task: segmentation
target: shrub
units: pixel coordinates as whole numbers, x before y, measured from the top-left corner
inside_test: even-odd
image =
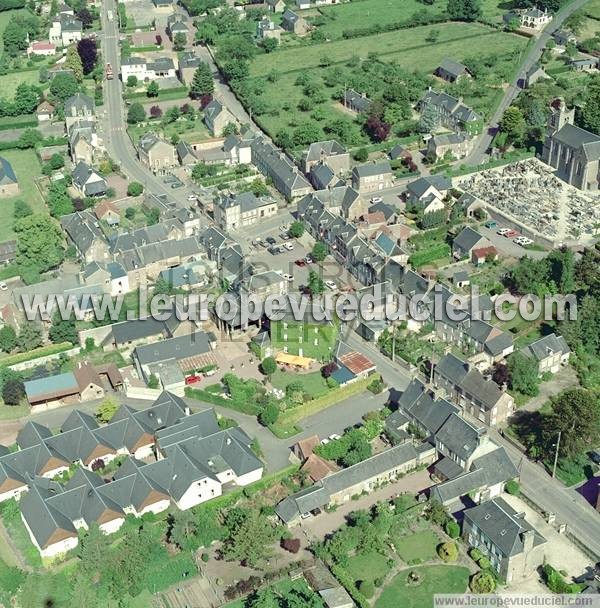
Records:
[[[364,580],[359,583],[358,589],[363,596],[367,599],[372,598],[375,592],[374,583],[369,580]]]
[[[576,583],[567,583],[559,572],[549,564],[545,564],[543,567],[543,574],[545,582],[548,587],[553,593],[560,594],[570,594],[579,593],[581,590],[581,586]]]
[[[438,550],[438,554],[441,559],[446,562],[455,562],[458,558],[458,548],[455,542],[447,542],[439,545]]]
[[[144,187],[141,183],[137,182],[130,182],[128,185],[127,192],[128,196],[132,196],[135,197],[139,196],[143,193]]]
[[[491,572],[487,571],[480,571],[472,577],[469,585],[472,592],[477,593],[491,593],[495,590],[496,584],[494,577]]]
[[[105,463],[103,459],[99,458],[95,460],[94,460],[91,465],[91,470],[94,471],[94,472],[104,468],[105,467]]]
[[[505,485],[505,490],[508,494],[513,495],[519,495],[520,491],[520,487],[518,482],[515,480],[509,480]]]
[[[209,555],[206,553],[202,553],[201,558],[201,560],[205,563],[209,561]]]
[[[478,562],[483,556],[482,552],[478,549],[474,547],[470,549],[469,554],[472,559],[476,562]]]
[[[300,549],[300,540],[295,538],[288,539],[282,539],[280,544],[282,548],[289,552],[293,554],[297,554]]]
[[[460,526],[455,520],[450,520],[446,523],[445,530],[447,534],[450,538],[455,539],[460,535]]]

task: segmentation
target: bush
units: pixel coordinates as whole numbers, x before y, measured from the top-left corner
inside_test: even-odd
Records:
[[[447,542],[439,545],[438,550],[438,554],[441,559],[446,562],[455,562],[458,558],[458,548],[455,542]]]
[[[471,578],[469,585],[472,592],[477,593],[491,593],[495,590],[496,584],[494,577],[491,572],[487,571],[480,571]]]
[[[202,553],[201,558],[201,560],[205,563],[209,561],[209,555],[206,553]]]
[[[446,523],[445,530],[447,534],[450,538],[455,539],[460,535],[460,526],[455,520],[450,520]]]
[[[476,562],[478,562],[483,556],[482,552],[478,549],[474,547],[470,549],[469,554],[472,559]]]
[[[293,554],[297,554],[300,549],[300,540],[295,538],[286,539],[282,539],[280,544],[282,548],[289,552]]]
[[[359,583],[358,589],[363,596],[367,599],[372,598],[375,592],[375,588],[373,582],[369,580],[364,580]]]
[[[545,583],[552,592],[558,594],[570,594],[579,593],[581,590],[581,586],[576,583],[567,583],[559,572],[549,564],[545,564],[543,567],[543,574]]]
[[[520,494],[520,488],[519,483],[515,480],[509,480],[505,485],[505,490],[508,494],[516,496]]]
[[[128,196],[132,196],[135,197],[139,196],[143,193],[144,189],[144,187],[141,183],[137,182],[130,182],[128,185],[127,192]]]
[[[482,570],[487,570],[491,568],[491,563],[489,559],[485,556],[482,556],[477,562],[479,566]]]
[[[105,464],[104,460],[100,458],[98,458],[91,463],[91,470],[94,471],[94,472],[104,468]]]
[[[367,387],[368,390],[374,394],[380,394],[383,390],[385,385],[380,376],[372,380]]]

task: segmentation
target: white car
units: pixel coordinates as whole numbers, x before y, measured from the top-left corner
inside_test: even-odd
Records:
[[[526,246],[530,245],[534,242],[533,241],[527,237],[523,236],[520,236],[516,238],[515,237],[514,242],[522,246]]]
[[[501,236],[502,236],[510,232],[510,229],[508,228],[502,228],[498,230],[497,231],[496,233]]]
[[[335,282],[331,280],[328,280],[324,282],[324,283],[327,288],[331,290],[335,290],[337,287],[336,283]]]
[[[341,437],[339,434],[335,434],[335,433],[331,435],[327,438],[331,441],[335,441],[341,439]]]
[[[379,196],[375,196],[371,198],[370,201],[372,204],[381,203],[383,202],[383,198]]]
[[[283,274],[282,277],[286,280],[290,282],[292,282],[294,279],[293,275],[289,274]]]
[[[282,246],[289,251],[291,251],[295,248],[294,247],[293,243],[289,242],[284,242]]]
[[[330,441],[330,439],[328,438],[324,438],[324,439],[320,441],[321,445],[327,445]]]
[[[188,201],[196,201],[198,200],[198,196],[195,194],[190,194],[187,198]]]
[[[4,282],[0,282],[0,290],[4,291],[8,289],[8,287],[6,283]]]

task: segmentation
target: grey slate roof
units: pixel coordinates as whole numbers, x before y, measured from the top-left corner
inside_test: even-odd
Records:
[[[326,140],[328,141],[315,142],[310,145],[305,156],[305,161],[319,161],[323,156],[327,157],[328,156],[344,154],[347,152],[345,147],[335,140]]]
[[[76,246],[79,251],[85,253],[96,240],[106,241],[105,237],[100,227],[97,219],[89,209],[85,211],[77,212],[62,217],[60,221],[62,227]]]
[[[185,358],[207,353],[211,350],[208,339],[207,333],[200,331],[194,333],[149,344],[136,347],[134,353],[141,365],[146,365],[172,359],[180,360]]]
[[[391,174],[392,170],[389,161],[386,160],[375,163],[370,163],[362,165],[355,166],[353,169],[353,174],[360,178],[380,175],[387,174]]]
[[[480,436],[486,431],[483,429],[478,429],[454,412],[436,433],[436,441],[448,447],[452,452],[465,461],[471,457],[479,445]]]
[[[0,185],[6,185],[16,183],[18,183],[18,180],[11,164],[8,160],[3,157],[0,157]]]
[[[357,92],[353,89],[348,89],[345,94],[345,103],[351,106],[360,112],[368,112],[373,102],[367,97]]]
[[[555,353],[567,354],[571,352],[566,341],[562,336],[558,336],[554,333],[552,333],[539,339],[525,347],[522,352],[526,355],[532,357],[538,362]]]
[[[462,64],[450,58],[447,57],[442,60],[438,69],[440,71],[442,71],[450,75],[456,79],[461,76],[469,73],[468,69]]]
[[[458,246],[465,251],[470,251],[480,240],[484,238],[480,233],[469,227],[465,227],[455,238],[452,244]]]
[[[496,498],[464,511],[465,521],[472,525],[476,525],[481,532],[496,546],[505,557],[517,555],[523,552],[523,533],[530,531],[534,533],[534,547],[546,542],[546,540],[530,523],[525,520],[524,513],[517,513],[503,498]]]

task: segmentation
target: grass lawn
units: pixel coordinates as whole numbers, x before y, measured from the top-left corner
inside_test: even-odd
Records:
[[[24,83],[32,85],[40,86],[39,79],[39,73],[37,70],[31,71],[15,72],[0,76],[0,89],[4,98],[13,98],[15,92],[19,84]]]
[[[316,397],[325,394],[328,389],[325,380],[319,371],[305,374],[298,374],[282,371],[278,369],[271,377],[271,384],[276,388],[284,390],[287,385],[293,382],[302,384],[304,391],[312,397]]]
[[[0,401],[0,420],[15,420],[24,416],[28,415],[30,412],[30,407],[28,404],[24,404],[16,406],[11,406],[7,405]]]
[[[384,555],[374,552],[373,553],[359,554],[349,558],[349,564],[345,569],[354,581],[370,580],[373,581],[379,578],[383,578],[389,570],[387,563],[388,559]]]
[[[316,359],[320,361],[327,361],[331,359],[332,351],[338,336],[338,328],[335,323],[317,325],[294,322],[285,323],[281,321],[275,321],[272,326],[271,333],[271,341],[275,350],[282,350],[286,346],[288,354],[299,355]]]
[[[416,561],[414,560],[427,561],[435,558],[437,554],[436,549],[440,541],[439,537],[431,530],[425,530],[406,536],[396,537],[394,543],[397,552],[401,559],[408,563]]]
[[[41,174],[41,167],[34,150],[4,150],[1,155],[11,163],[20,184],[20,191],[17,196],[2,199],[0,207],[0,242],[14,238],[13,224],[14,220],[13,215],[15,199],[24,199],[36,213],[47,213],[47,208],[33,180]]]
[[[128,127],[128,132],[132,140],[136,145],[141,136],[149,131],[155,131],[169,141],[173,135],[177,134],[182,139],[189,142],[195,142],[209,139],[210,136],[201,118],[198,118],[192,121],[186,120],[177,121],[163,126],[160,121],[149,121],[148,126],[141,126],[137,125]]]
[[[559,458],[557,465],[556,476],[568,487],[578,484],[593,477],[598,468],[584,453],[578,457],[570,459],[563,458]],[[553,462],[549,461],[545,461],[546,468],[551,474],[553,466]]]
[[[600,20],[600,0],[592,0],[582,9],[586,14]]]
[[[433,605],[433,596],[437,593],[464,593],[467,587],[469,576],[469,571],[466,567],[438,565],[407,569],[399,573],[385,589],[375,604],[375,608],[396,608],[400,605],[404,608],[422,608]],[[421,575],[421,583],[417,585],[408,585],[406,579],[410,571],[415,571]]]

